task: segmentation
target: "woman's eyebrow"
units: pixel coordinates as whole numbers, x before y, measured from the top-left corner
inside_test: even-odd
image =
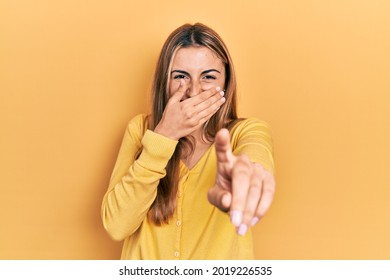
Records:
[[[208,69],[210,70],[206,70],[201,73],[201,75],[207,74],[211,72],[216,72],[220,73],[221,72],[215,69]],[[190,76],[191,75],[187,72],[182,70],[174,70],[170,73],[173,74],[175,72],[176,72]]]
[[[221,72],[215,69],[208,69],[210,70],[206,70],[201,73],[203,76],[203,74],[207,74],[211,72],[216,72],[220,73]]]
[[[190,75],[188,72],[181,70],[174,70],[170,73],[173,74],[175,72],[176,72],[187,75],[187,76],[191,76]]]

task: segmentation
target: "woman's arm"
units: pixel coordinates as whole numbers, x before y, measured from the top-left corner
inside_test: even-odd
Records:
[[[130,121],[124,136],[117,160],[111,177],[109,187],[103,199],[101,213],[104,227],[114,240],[122,240],[134,233],[141,224],[156,196],[159,180],[166,175],[165,168],[175,149],[178,142],[148,130],[144,134],[145,128],[145,121],[143,116],[139,115]]]

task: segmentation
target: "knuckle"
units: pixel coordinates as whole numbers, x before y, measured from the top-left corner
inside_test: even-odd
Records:
[[[247,171],[245,172],[252,173],[253,171],[252,166],[250,162],[248,157],[245,155],[239,155],[238,154],[237,159],[235,164],[236,168],[240,169],[244,169]]]
[[[266,174],[263,173],[265,172],[256,172],[257,177],[260,181],[264,181],[266,178]]]
[[[217,111],[219,107],[214,104],[213,104],[207,107],[209,108],[207,110],[208,114],[213,114]]]
[[[190,119],[192,116],[192,112],[191,112],[188,110],[184,112],[184,116],[186,119]]]
[[[256,216],[260,219],[262,219],[265,215],[265,211],[261,210],[260,210],[256,212]]]
[[[266,177],[270,182],[270,183],[274,188],[276,183],[275,180],[275,179],[272,173],[268,172],[267,171],[265,175]]]
[[[221,99],[221,96],[218,94],[215,95],[210,98],[211,102],[211,103],[215,103]]]
[[[207,117],[203,117],[198,120],[197,125],[199,125],[207,122],[208,118],[209,120],[208,115]]]
[[[263,194],[268,196],[272,198],[273,198],[275,193],[275,189],[273,188],[266,188],[263,190]]]
[[[256,163],[254,163],[253,166],[254,171],[257,177],[261,180],[265,180],[268,176],[267,172],[260,164]]]
[[[250,187],[249,191],[252,197],[260,197],[261,193],[261,188],[259,184],[255,183],[256,184],[251,184]]]
[[[218,110],[221,106],[221,104],[215,103],[214,103],[212,107],[213,111],[214,111]]]
[[[237,175],[245,175],[249,176],[250,174],[250,169],[246,167],[248,166],[244,164],[243,165],[240,161],[236,161],[235,165],[233,166],[233,170],[236,176]]]
[[[206,91],[201,94],[199,94],[199,98],[203,101],[207,100],[209,97],[209,93],[210,92]]]
[[[259,163],[255,162],[254,164],[253,162],[253,165],[256,171],[259,172],[264,172],[266,171],[263,166]]]
[[[191,126],[195,126],[199,124],[199,120],[195,119],[196,118],[191,118],[190,120],[189,118],[189,123]]]
[[[243,213],[243,221],[245,224],[249,224],[252,218],[254,213],[251,213],[253,212],[249,210],[245,210]]]
[[[243,154],[241,154],[237,156],[237,160],[243,163],[249,163],[249,159],[247,155]]]
[[[256,186],[251,186],[249,192],[249,196],[250,194],[251,199],[256,200],[257,203],[259,203],[261,195],[261,188]]]
[[[259,219],[262,219],[265,215],[268,209],[268,207],[263,208],[265,207],[258,209],[257,208],[256,215]]]
[[[267,188],[273,189],[274,191],[275,187],[275,179],[272,173],[265,170],[262,174],[263,178],[263,181],[267,182],[266,183]]]

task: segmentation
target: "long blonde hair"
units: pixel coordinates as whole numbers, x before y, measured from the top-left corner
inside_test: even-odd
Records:
[[[164,44],[157,63],[152,88],[152,111],[149,121],[149,129],[154,130],[160,121],[169,98],[169,83],[171,67],[174,56],[178,49],[195,46],[203,46],[212,50],[223,63],[225,67],[225,96],[226,100],[224,104],[209,120],[204,126],[204,135],[207,140],[213,141],[217,131],[222,128],[226,128],[230,129],[237,120],[236,97],[236,79],[231,57],[226,46],[219,35],[213,30],[205,25],[200,23],[193,24],[186,24],[178,28],[171,33]],[[179,164],[185,150],[187,155],[192,153],[194,149],[193,139],[189,137],[184,137],[180,139],[173,155],[169,161],[166,168],[166,176],[160,180],[157,191],[157,196],[150,209],[147,217],[157,225],[168,223],[174,212],[176,205],[176,199],[179,177]]]

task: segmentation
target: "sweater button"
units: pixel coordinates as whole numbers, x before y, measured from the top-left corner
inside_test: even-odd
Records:
[[[176,223],[176,224],[178,227],[181,226],[181,221],[179,219]]]
[[[180,255],[178,251],[177,250],[174,254],[175,257],[179,257],[179,255]]]

